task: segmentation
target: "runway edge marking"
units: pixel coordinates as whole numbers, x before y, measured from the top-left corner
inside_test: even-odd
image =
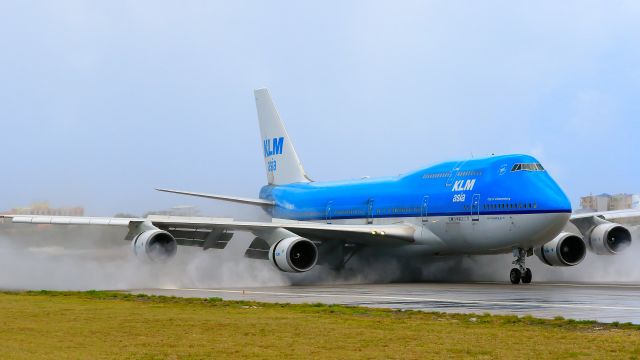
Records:
[[[514,306],[519,306],[569,308],[594,309],[623,310],[627,310],[640,311],[640,307],[601,306],[573,304],[542,303],[524,302],[505,302],[499,301],[467,300],[445,299],[433,298],[411,297],[385,296],[354,294],[347,295],[343,294],[331,294],[299,293],[269,292],[261,291],[239,290],[205,289],[181,288],[164,288],[159,290],[189,291],[196,292],[231,293],[250,295],[298,296],[301,297],[329,297],[333,298],[338,297],[344,297],[367,299],[389,300],[404,301],[439,302],[457,304],[497,305]]]

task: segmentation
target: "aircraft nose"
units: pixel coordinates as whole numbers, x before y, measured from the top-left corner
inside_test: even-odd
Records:
[[[570,213],[572,210],[571,202],[562,189],[559,189],[558,199],[558,207],[562,210],[564,210]]]
[[[541,202],[547,210],[551,210],[555,212],[571,213],[572,209],[570,200],[560,186],[548,175],[547,178],[543,183],[540,189],[541,190],[539,194],[543,199]]]

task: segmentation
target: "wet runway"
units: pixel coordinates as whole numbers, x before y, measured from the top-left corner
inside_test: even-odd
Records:
[[[252,300],[264,302],[293,303],[322,303],[430,311],[530,315],[537,317],[550,318],[558,316],[580,320],[597,320],[603,322],[631,322],[640,325],[640,284],[590,284],[568,283],[539,283],[515,286],[503,283],[419,283],[417,284],[384,284],[305,286],[201,289],[151,289],[131,290],[131,292],[158,295],[186,297],[218,297],[230,300]]]

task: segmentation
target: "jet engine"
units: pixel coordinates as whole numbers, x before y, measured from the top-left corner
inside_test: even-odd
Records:
[[[300,237],[290,237],[281,240],[272,245],[269,251],[269,260],[280,270],[286,272],[306,272],[316,265],[318,258],[318,250],[315,244],[308,239]]]
[[[156,228],[157,229],[148,230],[141,233],[134,238],[132,242],[132,248],[135,255],[140,259],[150,262],[163,262],[172,258],[177,253],[177,243],[174,237],[170,233]]]
[[[630,231],[624,226],[614,223],[607,222],[596,226],[590,232],[588,238],[588,244],[590,249],[595,253],[599,255],[614,255],[624,250],[631,244],[632,238]]]
[[[544,263],[551,266],[574,266],[580,263],[584,258],[586,254],[586,245],[582,238],[578,235],[566,232],[563,232],[551,241],[541,246],[534,248],[534,252],[539,259]]]

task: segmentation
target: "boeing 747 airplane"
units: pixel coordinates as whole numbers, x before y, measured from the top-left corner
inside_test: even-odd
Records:
[[[256,199],[164,189],[160,191],[240,203],[261,207],[272,216],[272,222],[249,222],[220,218],[159,216],[139,218],[70,217],[6,215],[0,217],[16,223],[76,225],[106,225],[129,227],[127,237],[137,258],[154,262],[166,260],[176,255],[178,246],[196,246],[205,249],[224,249],[237,231],[251,232],[255,238],[245,253],[247,257],[267,260],[283,272],[305,272],[321,264],[340,270],[361,249],[369,247],[384,248],[401,254],[409,252],[438,256],[512,253],[515,258],[509,280],[514,284],[532,282],[532,274],[525,260],[534,254],[544,263],[551,266],[576,266],[584,259],[588,248],[596,255],[614,255],[628,247],[633,239],[627,226],[640,224],[640,210],[629,210],[573,215],[570,202],[563,191],[538,160],[528,155],[506,155],[446,162],[398,176],[344,181],[315,182],[306,173],[267,90],[254,91],[259,121],[267,181]]]

